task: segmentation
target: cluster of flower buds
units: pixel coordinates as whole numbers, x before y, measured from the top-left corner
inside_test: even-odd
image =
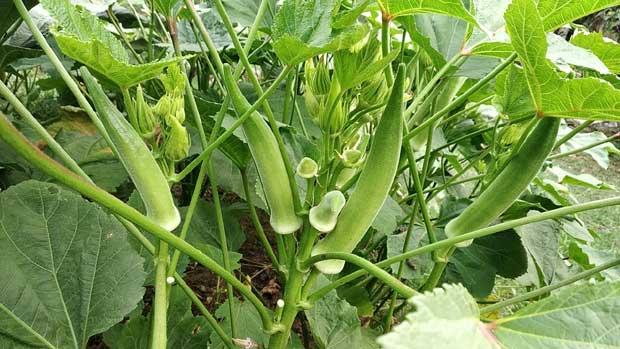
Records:
[[[307,60],[305,64],[305,74],[306,80],[304,97],[307,108],[313,118],[324,132],[330,134],[335,134],[342,130],[347,120],[350,109],[350,102],[344,100],[339,95],[341,91],[338,80],[332,77],[324,58],[321,58],[316,65],[312,59]]]
[[[160,79],[165,89],[165,95],[161,98],[153,109],[163,122],[165,126],[162,131],[164,139],[161,153],[166,160],[173,163],[187,157],[190,145],[190,139],[187,130],[183,125],[185,118],[185,103],[184,99],[185,89],[185,79],[178,65],[172,65],[167,69],[166,73],[161,75]]]
[[[165,89],[165,93],[154,106],[149,105],[145,97],[144,92],[141,86],[137,86],[136,97],[133,101],[133,115],[131,115],[132,125],[144,139],[150,140],[154,147],[154,151],[159,154],[158,162],[166,174],[174,169],[174,163],[187,157],[189,152],[190,140],[187,129],[183,125],[185,118],[185,104],[184,100],[185,82],[183,74],[177,65],[171,65],[165,73],[160,75],[160,79]]]

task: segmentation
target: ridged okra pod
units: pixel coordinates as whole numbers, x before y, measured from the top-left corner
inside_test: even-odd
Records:
[[[99,84],[86,68],[82,67],[80,71],[92,100],[104,126],[110,137],[117,152],[118,157],[132,180],[144,203],[148,217],[167,230],[174,230],[180,224],[180,215],[174,203],[168,183],[152,154],[138,133],[109,99]]]
[[[242,126],[249,148],[256,166],[270,213],[270,224],[276,233],[285,234],[293,233],[301,227],[302,221],[296,214],[293,200],[293,196],[284,161],[280,152],[277,141],[273,133],[259,112],[253,112],[247,119]],[[226,65],[224,71],[224,82],[232,104],[239,115],[243,114],[251,108],[251,106],[238,87],[232,75],[230,66]]]
[[[362,239],[371,225],[389,194],[396,174],[402,145],[403,119],[403,98],[405,82],[405,65],[400,64],[388,102],[377,125],[370,149],[354,190],[341,212],[334,230],[330,233],[313,248],[312,255],[334,252],[351,252]],[[315,265],[320,271],[326,274],[337,274],[344,268],[344,261],[338,260],[324,260]]]
[[[448,237],[455,237],[479,229],[487,227],[512,205],[526,189],[539,172],[549,154],[553,149],[559,129],[560,119],[551,117],[543,117],[526,137],[517,153],[508,162],[502,170],[475,201],[466,208],[460,215],[449,222],[444,230]],[[471,239],[456,245],[460,247],[465,247],[471,244]]]

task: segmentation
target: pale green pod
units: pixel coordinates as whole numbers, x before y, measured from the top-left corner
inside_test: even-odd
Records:
[[[154,158],[141,137],[109,99],[101,87],[85,67],[81,67],[80,72],[101,119],[118,153],[117,155],[132,180],[144,203],[148,217],[167,230],[174,230],[180,223],[180,215],[174,203],[168,183]]]
[[[301,227],[302,219],[296,215],[291,187],[287,174],[285,164],[279,149],[275,136],[270,128],[258,112],[253,112],[245,121],[242,127],[258,172],[270,213],[270,224],[276,233],[285,234],[293,233]],[[226,65],[224,71],[224,82],[232,104],[240,116],[252,107],[239,89],[228,65]]]
[[[317,206],[311,208],[309,212],[309,220],[311,225],[320,232],[327,233],[332,231],[336,225],[338,217],[346,202],[344,195],[339,191],[335,190],[327,193],[321,200]]]
[[[354,190],[339,216],[336,226],[323,240],[319,241],[312,251],[312,255],[334,252],[341,252],[350,253],[363,238],[371,225],[389,194],[397,171],[402,144],[403,122],[403,98],[406,67],[402,63],[399,68],[389,100],[378,124],[375,133],[369,152]],[[338,274],[343,268],[345,263],[341,260],[326,260],[314,264],[323,274]]]

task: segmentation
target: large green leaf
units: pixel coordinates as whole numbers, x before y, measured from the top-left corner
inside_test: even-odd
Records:
[[[571,38],[571,43],[577,46],[587,49],[591,51],[602,60],[610,71],[616,74],[620,73],[620,45],[616,42],[606,38],[600,33],[579,33]]]
[[[567,80],[552,94],[545,97],[543,110],[545,115],[560,117],[569,117],[593,120],[620,120],[620,90],[615,89],[610,83],[596,78],[582,78],[584,79]]]
[[[162,60],[144,64],[135,65],[116,60],[107,46],[99,40],[93,38],[88,41],[83,41],[74,36],[66,35],[59,33],[55,33],[58,44],[64,54],[88,66],[101,74],[122,88],[127,88],[136,85],[141,82],[157,77],[161,73],[163,69],[182,60],[175,58]]]
[[[559,77],[546,57],[547,48],[548,46],[543,25],[533,0],[514,0],[509,7],[505,14],[505,19],[508,32],[510,36],[512,45],[518,54],[521,61],[528,86],[537,110],[540,112],[544,109],[543,100],[548,99],[548,95],[552,94],[561,83]]]
[[[542,281],[543,285],[548,284],[557,279],[558,267],[560,260],[559,250],[560,244],[560,226],[558,222],[551,220],[528,224],[514,229],[518,233],[525,248],[535,264],[535,269],[539,279],[533,281]],[[535,210],[529,214],[538,214]]]
[[[512,45],[519,56],[532,97],[538,114],[559,117],[570,117],[594,120],[620,120],[620,92],[607,82],[593,78],[576,79],[570,80],[560,78],[546,57],[548,47],[542,20],[533,0],[514,0],[505,14],[507,29],[512,41]]]
[[[580,349],[620,348],[620,283],[599,283],[594,285],[586,284],[567,287],[540,301],[531,304],[520,310],[512,316],[498,321],[499,327],[495,330],[495,334],[500,342],[508,348]]]
[[[311,309],[304,311],[311,328],[314,338],[320,343],[322,348],[331,349],[348,348],[365,349],[378,348],[371,334],[361,328],[360,321],[358,317],[356,308],[340,298],[335,291],[332,291],[324,297],[317,301]],[[318,279],[316,287],[326,286],[329,282],[326,277],[322,276]]]
[[[378,341],[384,349],[426,349],[430,348],[437,349],[491,349],[496,347],[484,333],[490,331],[479,319],[479,312],[477,304],[462,285],[452,285],[446,284],[441,288],[437,288],[433,291],[411,297],[410,302],[415,306],[416,311],[408,314],[405,321],[394,327],[393,331],[378,338]]]
[[[526,112],[533,112],[535,109],[528,88],[527,82],[524,76],[523,69],[515,65],[511,65],[496,77],[495,88],[496,97],[493,102],[501,112],[509,116]]]
[[[384,15],[392,18],[419,13],[430,13],[441,14],[456,17],[462,19],[475,25],[476,21],[472,15],[465,9],[462,0],[377,0],[378,3]]]
[[[262,0],[227,0],[223,2],[228,14],[232,20],[244,26],[248,27],[253,24],[260,5]],[[268,27],[271,26],[273,20],[271,11],[266,11],[264,18],[260,26]],[[268,0],[271,10],[276,8],[276,0]]]
[[[5,281],[0,289],[0,348],[46,347],[51,348],[78,348],[85,347],[89,337],[102,332],[117,323],[137,305],[144,293],[142,286],[144,280],[143,261],[127,242],[125,228],[98,206],[83,199],[78,195],[53,184],[31,181],[27,181],[10,188],[0,195],[0,279]]]
[[[207,347],[208,340],[210,332],[210,328],[205,318],[201,316],[193,316],[192,311],[192,303],[179,286],[171,287],[169,305],[167,311],[167,348],[174,349],[195,349]],[[116,325],[104,334],[104,342],[111,348],[134,349],[145,349],[149,348],[149,338],[151,330],[151,325],[149,319],[142,315],[143,308],[140,307],[130,315],[128,320],[122,323]]]
[[[105,23],[89,12],[85,9],[71,4],[70,0],[42,0],[41,3],[44,7],[57,22],[59,31],[67,35],[75,36],[76,40],[87,42],[93,39],[99,40],[103,46],[107,48],[108,54],[116,60],[123,63],[128,63],[129,59],[128,55],[121,42],[110,32],[105,27]]]
[[[332,16],[337,12],[339,0],[286,0],[276,15],[272,28],[273,46],[276,53],[283,62],[289,65],[296,64],[319,54],[348,48],[355,44],[367,34],[368,27],[356,24],[342,29],[336,29],[332,27]]]
[[[609,7],[620,4],[620,0],[539,0],[537,5],[539,13],[543,14],[543,20],[545,31],[552,31],[562,26],[562,25],[570,23],[580,18]]]
[[[42,4],[57,21],[58,28],[51,31],[55,36],[59,46],[65,55],[85,64],[122,88],[127,88],[135,85],[143,81],[151,79],[159,75],[163,69],[182,60],[180,59],[167,59],[140,65],[130,64],[128,55],[121,41],[105,28],[105,23],[83,8],[72,5],[69,0],[43,0]]]
[[[457,249],[450,261],[447,273],[448,280],[452,283],[462,283],[475,298],[483,299],[490,295],[494,288],[496,274],[506,278],[516,278],[527,272],[528,261],[526,251],[521,243],[521,239],[513,230],[500,233],[477,239],[468,248]]]

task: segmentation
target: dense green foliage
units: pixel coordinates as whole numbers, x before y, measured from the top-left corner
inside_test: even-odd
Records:
[[[561,166],[576,156],[590,156],[603,171],[609,168],[618,135],[590,131],[599,122],[620,122],[620,50],[617,42],[575,23],[593,21],[593,14],[619,4],[618,0],[283,0],[144,1],[16,0],[0,3],[0,261],[0,348],[86,348],[96,345],[114,348],[477,348],[620,348],[620,260],[616,246],[603,251],[591,210],[620,205],[617,188],[585,172],[576,174]],[[577,187],[610,193],[606,199],[579,202],[571,192]]]

